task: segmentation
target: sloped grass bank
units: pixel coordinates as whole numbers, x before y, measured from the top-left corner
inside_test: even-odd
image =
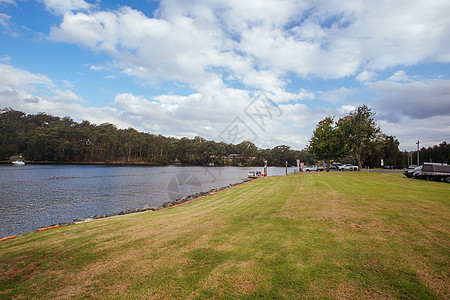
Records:
[[[182,206],[162,211],[148,212],[109,218],[22,236],[0,243],[0,298],[273,298],[449,298],[450,242],[450,184],[412,180],[396,174],[356,173],[320,173],[264,178]]]

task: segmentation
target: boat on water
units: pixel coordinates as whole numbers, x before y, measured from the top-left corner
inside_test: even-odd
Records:
[[[256,171],[250,171],[248,174],[248,178],[257,178],[265,176],[265,175],[258,171],[254,172]]]
[[[256,173],[257,172],[252,171],[251,170],[248,174],[248,178],[257,178],[258,177]]]
[[[12,163],[13,165],[18,166],[25,165],[25,163],[22,159],[18,159],[14,161],[12,161]]]

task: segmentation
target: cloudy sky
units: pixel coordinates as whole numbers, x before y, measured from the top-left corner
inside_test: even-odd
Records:
[[[382,131],[399,139],[401,150],[413,150],[418,139],[425,147],[450,139],[450,1],[442,0],[413,1],[263,0],[135,0],[131,1],[69,0],[0,0],[0,108],[9,107],[29,113],[46,112],[60,117],[70,116],[77,121],[88,120],[97,124],[108,122],[123,128],[133,127],[141,131],[179,137],[201,136],[213,140],[237,143],[248,138],[261,148],[285,144],[300,150],[306,146],[317,122],[329,115],[339,118],[364,103],[373,109]]]

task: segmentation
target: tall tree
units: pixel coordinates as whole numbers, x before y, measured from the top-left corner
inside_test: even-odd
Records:
[[[325,160],[327,165],[327,171],[329,171],[330,163],[331,159],[336,159],[340,157],[344,154],[344,145],[342,137],[341,132],[337,127],[333,117],[329,116],[319,122],[314,130],[313,135],[308,146],[308,150],[314,154],[316,158],[321,160]]]
[[[361,154],[364,148],[367,147],[370,142],[375,139],[380,130],[375,121],[374,118],[375,113],[364,104],[364,105],[358,107],[347,116],[340,118],[338,122],[338,126],[343,138],[346,147],[357,161],[359,170],[362,168]]]

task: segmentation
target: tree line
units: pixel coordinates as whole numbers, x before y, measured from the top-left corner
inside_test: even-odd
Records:
[[[438,145],[435,145],[431,147],[422,147],[419,152],[419,162],[437,162],[446,163],[450,164],[450,144],[444,141]],[[413,151],[408,153],[410,164],[417,164],[417,151]]]
[[[145,163],[161,165],[170,164],[204,165],[213,164],[217,166],[227,165],[262,166],[267,159],[269,165],[276,166],[284,166],[287,161],[290,166],[296,164],[296,160],[300,159],[307,163],[314,163],[314,156],[306,151],[295,150],[286,145],[277,146],[272,149],[259,149],[253,142],[245,141],[235,145],[222,142],[217,142],[198,137],[192,139],[167,137],[150,133],[139,132],[133,128],[119,129],[114,124],[106,123],[98,125],[86,121],[76,122],[69,117],[62,118],[43,113],[35,114],[29,114],[8,108],[0,110],[0,160],[6,160],[14,154],[21,154],[26,160],[40,162],[44,161],[57,162],[90,162]]]
[[[399,152],[399,143],[395,136],[390,136],[382,133],[374,118],[375,114],[364,104],[347,115],[338,119],[329,116],[318,123],[306,149],[297,151],[286,145],[280,145],[270,149],[261,149],[251,142],[245,141],[236,145],[208,140],[201,137],[189,138],[177,138],[141,132],[132,128],[118,129],[115,125],[108,123],[97,125],[86,121],[76,122],[69,117],[61,118],[44,113],[28,114],[8,108],[0,110],[0,160],[6,160],[13,155],[22,154],[25,159],[30,161],[71,162],[97,162],[144,163],[161,165],[170,164],[203,165],[262,166],[266,160],[270,166],[296,165],[297,158],[307,165],[324,162],[329,163],[334,161],[357,164],[361,167],[379,167],[382,158],[385,165],[401,168],[416,162],[416,152]],[[420,161],[445,162],[450,164],[450,145],[443,141],[440,145],[420,150]]]

